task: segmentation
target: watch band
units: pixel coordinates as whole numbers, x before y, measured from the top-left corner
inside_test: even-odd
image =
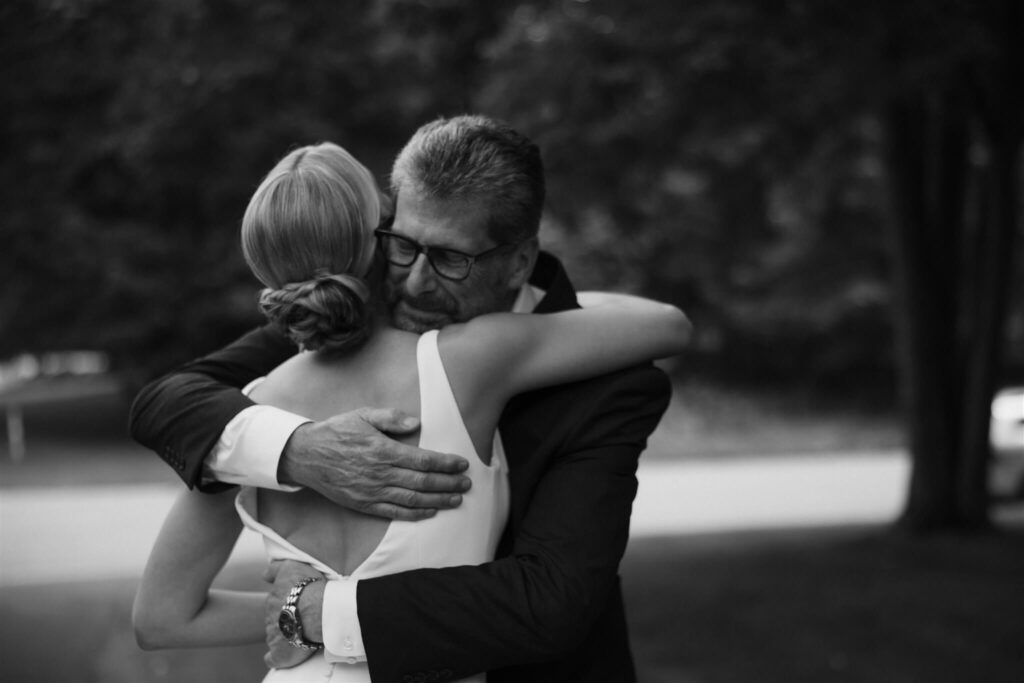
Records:
[[[309,650],[321,650],[324,644],[311,641],[305,638],[304,632],[298,610],[298,602],[302,592],[309,584],[323,580],[322,577],[306,577],[295,584],[289,592],[282,607],[278,623],[279,628],[289,644],[300,649]]]

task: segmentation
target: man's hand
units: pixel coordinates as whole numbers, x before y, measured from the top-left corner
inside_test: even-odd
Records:
[[[284,637],[278,625],[281,609],[293,586],[306,577],[323,577],[320,573],[305,564],[290,560],[278,560],[270,563],[264,574],[264,580],[273,584],[266,600],[265,626],[268,651],[263,660],[269,668],[291,668],[308,659],[315,652],[293,646]],[[322,629],[321,624],[324,582],[314,582],[304,588],[298,604],[298,612],[306,640],[322,643]]]
[[[463,501],[460,494],[470,489],[470,479],[462,474],[469,462],[459,456],[428,451],[400,443],[389,437],[411,434],[419,429],[419,420],[396,410],[362,408],[321,421],[302,425],[290,437],[283,450],[278,471],[279,482],[309,487],[338,504],[363,513],[394,519],[413,521],[433,516],[437,510],[456,507]]]

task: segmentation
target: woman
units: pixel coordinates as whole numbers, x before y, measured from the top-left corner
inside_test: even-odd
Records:
[[[305,351],[279,367],[250,391],[254,400],[318,419],[366,405],[388,405],[420,417],[419,447],[466,455],[473,484],[460,506],[419,522],[391,521],[340,508],[310,490],[291,494],[244,488],[233,505],[227,497],[185,493],[173,507],[151,556],[135,604],[136,631],[143,647],[181,647],[237,644],[264,641],[264,594],[209,590],[244,524],[263,536],[271,559],[299,559],[332,579],[363,578],[418,568],[481,563],[492,558],[507,515],[508,495],[504,458],[495,431],[503,407],[511,396],[544,386],[570,382],[680,351],[689,331],[688,321],[676,308],[630,297],[610,296],[587,310],[538,316],[495,313],[420,335],[391,328],[381,292],[384,263],[374,258],[374,229],[381,221],[380,194],[369,172],[337,145],[323,144],[296,150],[284,158],[259,186],[243,218],[242,241],[247,262],[266,288],[261,295],[261,309]],[[271,671],[266,680],[370,680],[365,665],[332,664],[316,655],[296,668]]]

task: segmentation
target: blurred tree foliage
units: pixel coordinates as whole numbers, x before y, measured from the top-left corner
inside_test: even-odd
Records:
[[[384,180],[392,157],[417,126],[433,117],[475,110],[503,118],[539,141],[549,174],[549,207],[544,236],[582,287],[621,287],[678,302],[693,314],[700,332],[691,365],[727,378],[809,382],[819,387],[891,389],[894,363],[893,296],[886,240],[893,217],[886,207],[881,106],[892,93],[977,49],[986,37],[963,29],[965,2],[910,2],[897,18],[884,2],[709,0],[610,1],[330,0],[160,0],[128,4],[109,0],[8,0],[0,9],[3,139],[0,267],[5,275],[0,300],[0,358],[22,350],[80,347],[108,349],[122,370],[139,380],[223,343],[256,322],[253,282],[240,258],[236,229],[250,193],[275,160],[292,147],[328,138],[349,148]],[[910,20],[924,27],[903,70],[884,51],[889,25]]]
[[[498,75],[487,80],[481,99],[484,109],[501,107],[535,134],[545,152],[552,181],[551,210],[561,248],[583,284],[621,283],[681,302],[696,319],[700,365],[737,378],[814,380],[831,384],[885,384],[892,367],[891,296],[884,253],[884,221],[878,153],[879,129],[861,96],[865,78],[850,67],[861,49],[842,33],[841,17],[815,14],[816,3],[701,2],[632,4],[594,1],[520,6],[493,47]],[[840,52],[839,63],[822,63],[820,51]],[[839,14],[856,13],[839,3],[824,3]]]
[[[0,300],[0,356],[21,350],[86,346],[111,351],[122,369],[143,377],[217,346],[258,321],[254,306],[254,283],[241,261],[236,234],[240,216],[260,177],[288,148],[323,139],[339,140],[372,165],[383,168],[401,140],[422,119],[422,107],[442,109],[411,73],[404,73],[394,62],[409,61],[391,41],[380,40],[388,21],[374,3],[186,1],[173,0],[143,4],[96,1],[38,2],[19,0],[2,7],[5,155],[3,191],[3,272],[10,274]]]

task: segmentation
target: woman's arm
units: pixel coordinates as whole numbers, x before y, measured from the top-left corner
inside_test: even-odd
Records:
[[[533,389],[576,381],[651,360],[681,353],[688,341],[692,327],[685,315],[674,306],[631,295],[592,292],[584,295],[585,309],[541,315],[528,315],[504,313],[481,316],[463,324],[442,329],[442,354],[455,362],[445,364],[455,387],[469,389],[469,399],[476,398],[473,387],[492,395],[497,392],[507,398]]]
[[[264,611],[265,593],[218,590],[210,590],[212,582],[227,560],[241,530],[241,523],[234,508],[234,496],[229,494],[211,495],[188,490],[179,496],[164,522],[148,561],[133,608],[133,623],[138,644],[144,649],[220,646],[263,642],[265,638]]]
[[[634,304],[641,306],[648,304],[657,304],[658,302],[638,296],[621,293],[601,291],[582,291],[577,293],[577,303],[584,309],[592,308],[604,305],[618,305],[627,306]]]

